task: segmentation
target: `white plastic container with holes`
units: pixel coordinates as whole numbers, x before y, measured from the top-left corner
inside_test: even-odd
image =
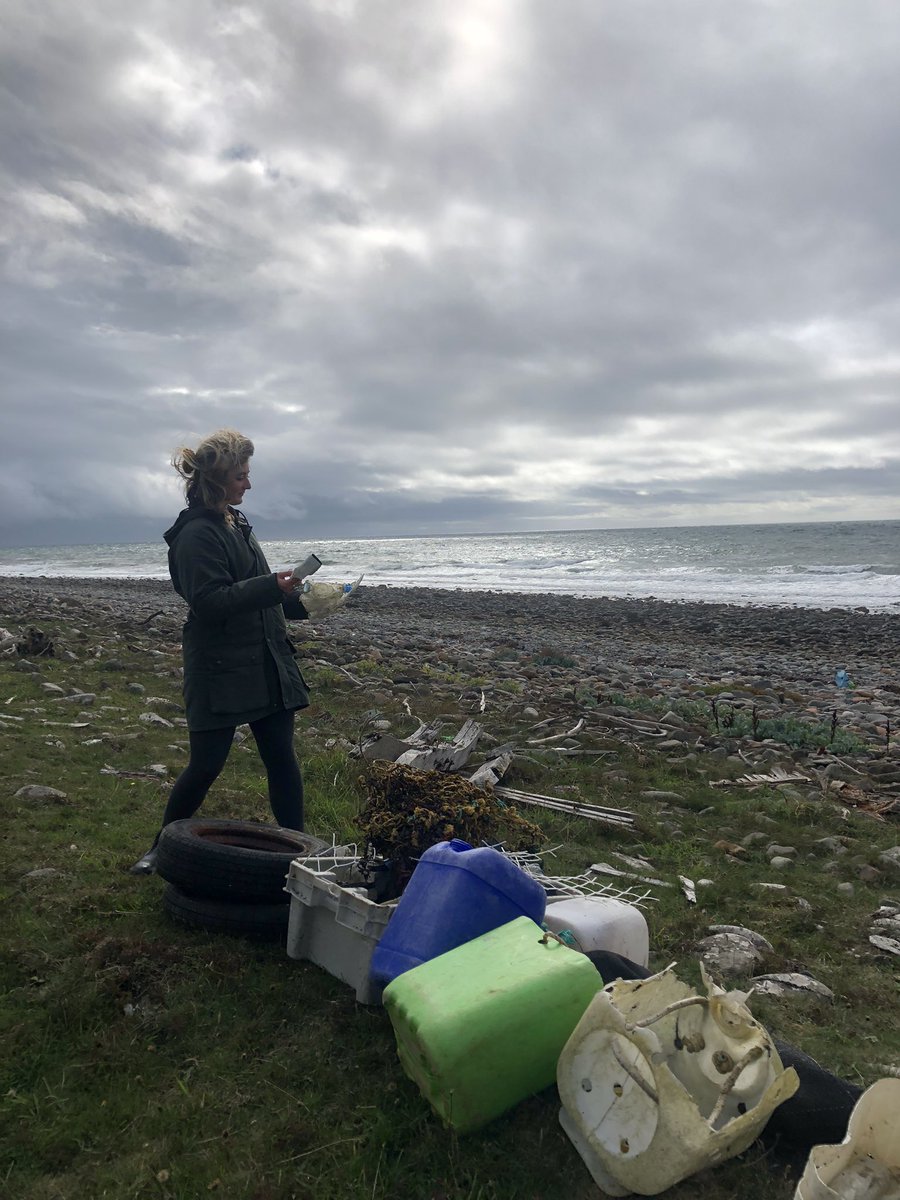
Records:
[[[336,880],[334,869],[323,871],[314,869],[298,859],[291,863],[285,889],[291,896],[286,952],[290,958],[311,961],[354,989],[357,1001],[363,1004],[381,1004],[380,988],[369,983],[369,972],[372,954],[396,908],[397,900],[380,903],[372,901],[363,888],[342,887]]]
[[[614,898],[601,896],[569,897],[561,900],[548,902],[543,922],[552,932],[559,934],[566,930],[570,932],[578,949],[583,952],[598,951],[612,952],[627,958],[643,967],[647,967],[649,960],[649,934],[646,919],[636,906]]]

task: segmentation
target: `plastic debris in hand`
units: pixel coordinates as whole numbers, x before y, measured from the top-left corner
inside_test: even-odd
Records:
[[[321,581],[306,581],[300,595],[301,601],[310,618],[316,620],[329,616],[343,606],[359,585],[363,577],[361,574],[355,581],[348,583]]]

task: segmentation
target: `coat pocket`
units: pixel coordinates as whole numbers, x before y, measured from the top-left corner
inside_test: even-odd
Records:
[[[267,707],[270,702],[269,688],[264,665],[264,653],[261,649],[245,650],[229,655],[211,658],[208,680],[209,709],[214,714],[232,714],[247,713]]]

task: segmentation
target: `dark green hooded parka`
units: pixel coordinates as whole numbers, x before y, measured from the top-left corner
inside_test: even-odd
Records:
[[[308,690],[294,659],[295,648],[287,636],[285,617],[304,620],[308,616],[299,599],[284,597],[246,518],[231,509],[236,524],[230,525],[219,511],[195,506],[182,511],[164,537],[169,546],[168,563],[173,586],[189,605],[190,612],[183,628],[184,694],[188,730],[201,731],[252,722],[281,709],[301,709],[309,704]]]

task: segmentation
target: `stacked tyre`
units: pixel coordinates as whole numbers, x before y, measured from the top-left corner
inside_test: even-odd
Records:
[[[163,899],[165,910],[176,920],[195,927],[258,939],[272,940],[285,938],[290,910],[290,897],[284,888],[291,860],[324,851],[328,844],[305,833],[263,823],[232,820],[192,818],[171,823],[163,829],[158,846],[157,872],[167,883]]]

